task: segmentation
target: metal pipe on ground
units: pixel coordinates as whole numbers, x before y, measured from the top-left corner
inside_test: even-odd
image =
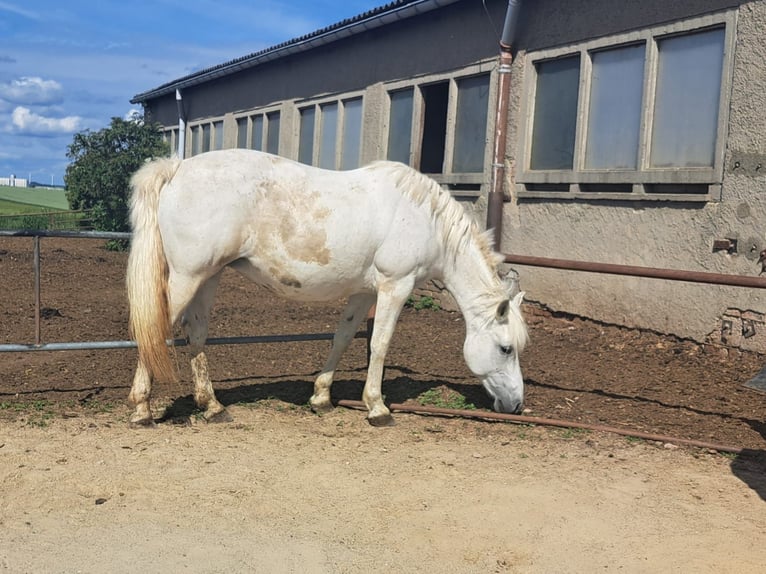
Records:
[[[410,413],[511,422],[519,424],[528,424],[566,428],[574,428],[615,434],[652,441],[688,446],[730,453],[739,454],[743,452],[742,448],[700,441],[650,433],[610,426],[546,418],[476,410],[465,410],[416,405],[410,405],[396,403],[388,405],[392,412],[406,412]],[[343,400],[336,402],[340,406],[349,408],[366,410],[366,406],[363,401]]]

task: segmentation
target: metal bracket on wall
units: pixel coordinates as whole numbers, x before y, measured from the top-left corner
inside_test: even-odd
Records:
[[[737,253],[737,239],[731,238],[724,238],[722,239],[715,239],[713,243],[712,252],[726,251],[728,254],[732,255]]]
[[[733,320],[723,319],[721,325],[721,340],[724,344],[727,342],[729,337],[733,334]]]
[[[756,333],[755,322],[749,319],[742,319],[742,337],[747,338],[753,337]]]

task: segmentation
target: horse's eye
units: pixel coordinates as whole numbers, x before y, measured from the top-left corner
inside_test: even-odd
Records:
[[[500,346],[500,350],[502,354],[507,355],[511,355],[513,352],[513,347],[509,346]]]

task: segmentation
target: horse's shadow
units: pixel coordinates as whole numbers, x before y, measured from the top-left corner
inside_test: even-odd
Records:
[[[766,450],[745,449],[732,461],[731,466],[732,473],[759,495],[762,500],[766,501]]]
[[[306,407],[313,392],[314,377],[319,373],[314,373],[296,378],[282,378],[249,376],[235,379],[224,379],[216,382],[222,385],[235,385],[216,389],[216,397],[225,406],[240,404],[253,404],[267,400],[275,400],[300,407]],[[395,366],[385,369],[400,372],[400,376],[385,378],[383,385],[383,390],[386,404],[401,403],[417,398],[424,393],[438,387],[445,387],[463,396],[466,403],[471,403],[478,409],[492,409],[492,403],[480,384],[456,382],[451,375],[449,380],[442,375],[418,373],[419,379],[411,378],[414,372],[404,367]],[[341,400],[361,400],[364,383],[365,368],[354,370],[360,374],[358,378],[341,378],[334,380],[332,388],[332,399],[334,404]],[[191,394],[176,398],[166,409],[159,422],[184,422],[198,411]],[[235,384],[243,381],[257,381],[247,384]]]

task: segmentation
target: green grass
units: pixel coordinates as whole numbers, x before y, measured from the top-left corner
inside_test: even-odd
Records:
[[[473,410],[477,408],[471,403],[467,402],[466,398],[458,392],[440,387],[440,388],[431,389],[422,393],[417,397],[417,401],[424,406],[433,406],[443,408],[462,410]]]
[[[0,186],[0,214],[6,214],[27,213],[30,206],[36,209],[33,211],[45,211],[68,210],[69,206],[66,197],[66,192],[62,189],[34,188],[21,188],[5,186]]]
[[[22,203],[0,199],[0,215],[13,215],[48,212],[51,211],[51,208]]]
[[[440,310],[440,304],[430,296],[423,296],[421,297],[409,296],[404,306],[412,308],[418,311],[423,310]]]

